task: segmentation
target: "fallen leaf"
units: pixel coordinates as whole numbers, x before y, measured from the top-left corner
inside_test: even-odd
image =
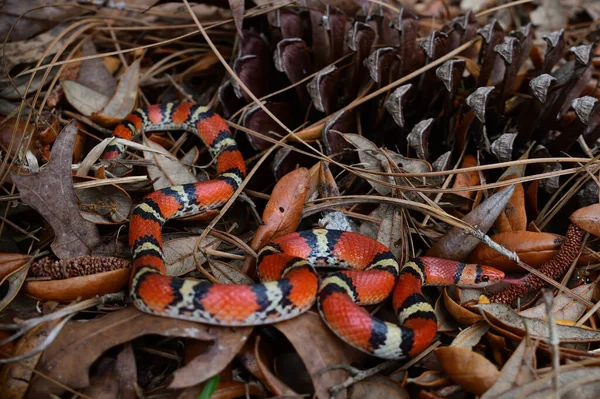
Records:
[[[560,388],[560,399],[573,399],[596,398],[600,389],[600,368],[596,367],[583,367],[579,369],[573,370],[558,371],[558,385]],[[496,399],[511,399],[517,397],[525,397],[529,399],[541,399],[556,395],[556,390],[553,384],[553,380],[552,375],[538,375],[534,381],[504,392],[500,395],[493,397]]]
[[[32,256],[16,253],[0,253],[0,280],[5,278],[9,274],[13,272],[22,266],[30,260]]]
[[[560,292],[554,299],[553,302],[552,310],[557,320],[576,321],[583,315],[586,310],[586,305],[575,299],[567,293]],[[519,315],[530,318],[547,319],[548,312],[545,303],[540,304],[519,312]],[[587,300],[591,300],[595,289],[597,285],[597,281],[593,283],[581,285],[571,289],[574,292],[580,295]]]
[[[558,251],[563,241],[562,238],[553,234],[527,231],[509,231],[494,235],[490,237],[493,241],[501,245],[507,249],[516,253],[522,261],[535,268],[539,267],[550,260]],[[470,263],[478,263],[492,266],[508,273],[522,273],[525,271],[514,262],[481,242],[473,251],[468,258]]]
[[[232,13],[235,25],[239,36],[242,37],[244,36],[242,28],[245,8],[244,0],[228,0]]]
[[[536,369],[535,347],[530,346],[530,341],[523,339],[511,356],[505,363],[497,380],[481,397],[481,399],[491,399],[502,393],[507,391],[513,387],[525,384],[535,380],[535,376],[532,371]]]
[[[427,251],[427,256],[443,258],[458,261],[464,261],[474,248],[479,244],[479,240],[460,228],[454,227],[449,230],[445,235],[433,244],[431,248]],[[478,228],[481,232],[486,233],[491,227],[512,196],[514,189],[514,185],[506,188],[494,194],[484,201],[476,208],[461,219],[467,223]]]
[[[476,323],[461,331],[452,342],[450,346],[463,348],[466,349],[471,349],[480,342],[483,337],[489,330],[489,325],[484,321],[480,321]]]
[[[117,82],[113,77],[111,73],[105,64],[106,58],[98,57],[86,59],[81,61],[80,69],[76,81],[80,84],[108,97],[112,96],[117,86]],[[92,56],[97,55],[96,48],[92,40],[86,40],[82,46],[82,56]]]
[[[581,208],[574,212],[570,217],[571,222],[583,230],[587,232],[596,236],[600,236],[600,204],[596,204]]]
[[[350,388],[348,397],[352,399],[406,399],[410,398],[409,394],[401,386],[392,384],[390,383],[386,384],[378,380],[373,381],[369,380],[365,380],[352,385]]]
[[[31,264],[26,263],[13,271],[4,277],[0,282],[0,311],[1,311],[9,305],[19,292],[25,280],[28,271]]]
[[[312,312],[305,312],[302,316],[273,325],[284,334],[294,347],[302,359],[313,381],[317,397],[321,399],[329,399],[328,389],[346,379],[346,373],[339,370],[330,371],[325,373],[320,372],[326,367],[341,364],[350,364],[364,355],[358,351],[347,345],[331,332],[317,314]],[[345,399],[345,392],[340,392],[336,398]],[[310,346],[305,340],[310,337]]]
[[[296,231],[297,227],[302,215],[302,211],[310,184],[310,174],[306,168],[300,168],[287,174],[280,179],[273,189],[268,202],[263,212],[263,223],[258,227],[250,245],[253,250],[258,251],[269,242],[275,238],[288,233]],[[241,272],[252,274],[252,269],[254,265],[254,259],[248,255]]]
[[[40,352],[19,361],[4,364],[0,371],[0,397],[7,399],[22,399],[30,389],[30,382],[35,375],[34,370],[44,352]],[[51,331],[62,321],[60,319],[48,322],[41,323],[27,331],[16,343],[13,354],[14,357],[31,353],[40,347],[46,340]]]
[[[103,186],[80,188],[75,189],[76,195],[80,202],[79,205],[81,216],[86,220],[98,224],[118,224],[127,222],[130,214],[133,208],[132,200],[126,190],[119,186],[115,185],[103,185]],[[85,180],[90,181],[93,179],[86,179]]]
[[[196,177],[190,172],[188,167],[184,166],[181,162],[176,159],[163,147],[149,140],[145,140],[144,144],[157,152],[144,151],[143,155],[145,159],[153,162],[153,165],[148,165],[147,169],[149,178],[153,181],[153,189],[158,190],[176,185],[179,185],[197,182]]]
[[[525,203],[525,192],[523,183],[516,183],[515,190],[510,200],[496,221],[495,226],[499,232],[514,231],[524,231],[527,227],[527,217]],[[520,164],[509,167],[498,180],[499,182],[523,177],[525,172],[525,164]],[[525,160],[530,156],[528,151],[520,157],[519,160]]]
[[[94,224],[83,219],[79,211],[73,185],[71,162],[74,140],[77,129],[74,122],[69,122],[58,136],[53,148],[51,158],[47,165],[41,172],[27,176],[17,175],[12,176],[18,188],[22,201],[31,206],[42,215],[54,230],[55,238],[51,246],[54,253],[59,259],[70,258],[91,254],[101,246],[100,236]]]
[[[116,125],[124,118],[134,110],[137,99],[137,95],[139,87],[140,67],[140,60],[138,59],[129,66],[120,78],[115,92],[110,100],[105,106],[101,112],[106,117],[114,118]]]
[[[117,345],[128,342],[138,337],[151,334],[175,337],[183,337],[212,342],[207,351],[176,371],[171,387],[181,388],[198,384],[216,374],[229,364],[250,333],[251,328],[226,328],[209,326],[192,322],[144,314],[131,306],[125,309],[89,321],[72,321],[66,324],[60,334],[46,350],[36,369],[50,379],[35,376],[27,395],[38,396],[53,394],[60,395],[64,392],[64,385],[77,389],[89,386],[89,368],[107,350]],[[60,381],[63,386],[59,386],[51,380]]]
[[[390,167],[388,158],[383,154],[383,150],[379,148],[372,142],[364,137],[357,134],[349,133],[344,133],[343,138],[355,146],[358,150],[358,154],[364,169],[382,172],[389,172],[393,170]],[[393,162],[401,166],[402,170],[411,173],[426,173],[431,171],[431,166],[426,161],[408,158],[388,150],[387,153]],[[396,185],[395,179],[390,176],[386,176],[369,174],[370,179],[368,181],[377,192],[382,195],[389,195],[392,187],[376,183],[376,181],[381,181]],[[405,181],[402,177],[399,182]]]
[[[496,381],[500,374],[496,366],[483,356],[469,349],[457,347],[445,347],[435,349],[434,353],[438,359],[442,368],[449,376],[452,380],[468,392],[478,395],[485,393],[493,384]]]
[[[528,335],[534,338],[546,341],[549,335],[547,322],[543,320],[532,318],[522,317],[509,307],[501,304],[477,304],[473,308],[483,311],[493,326],[498,326],[520,336]],[[600,342],[600,332],[593,330],[572,326],[556,325],[556,331],[561,343],[577,343]]]
[[[200,252],[196,253],[197,248],[201,249],[206,248],[214,248],[219,244],[220,240],[212,237],[205,238],[202,243],[198,244],[199,236],[192,236],[190,237],[177,238],[166,241],[163,248],[164,257],[167,270],[167,275],[174,276],[180,276],[196,269],[196,264],[204,264],[207,260],[200,250]]]
[[[467,188],[479,185],[481,181],[479,171],[473,171],[471,172],[464,172],[456,174],[456,176],[453,184],[453,188]],[[478,162],[476,157],[470,154],[466,154],[463,159],[461,166],[462,169],[466,168],[478,166]],[[455,194],[473,200],[477,192],[475,191],[462,191]],[[463,211],[468,211],[471,207],[467,205],[460,208]]]
[[[95,113],[99,112],[110,102],[110,97],[107,96],[85,86],[75,81],[66,80],[61,83],[67,100],[77,111],[86,116],[90,116]]]
[[[47,301],[51,300],[63,303],[68,303],[79,298],[86,299],[111,293],[117,292],[125,288],[128,282],[131,272],[129,268],[125,268],[111,271],[59,280],[37,281],[27,281],[23,287],[23,293],[35,299],[43,301]]]

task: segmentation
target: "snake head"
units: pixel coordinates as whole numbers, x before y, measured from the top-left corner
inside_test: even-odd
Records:
[[[466,264],[462,271],[462,275],[460,281],[456,285],[463,288],[483,288],[497,283],[503,280],[505,276],[505,273],[493,267],[476,264]]]

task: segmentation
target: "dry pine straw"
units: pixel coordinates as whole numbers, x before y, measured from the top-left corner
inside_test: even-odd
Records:
[[[538,271],[556,281],[563,276],[577,257],[582,243],[585,232],[576,226],[571,224],[567,230],[566,237],[561,246],[559,251],[554,257],[539,268]],[[523,297],[532,292],[539,290],[547,284],[544,280],[533,274],[530,274],[522,279],[520,283],[512,285],[497,293],[491,297],[491,302],[507,304],[511,304],[519,297]]]

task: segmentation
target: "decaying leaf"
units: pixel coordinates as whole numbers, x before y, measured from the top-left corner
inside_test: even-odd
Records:
[[[39,212],[53,228],[55,236],[54,241],[51,246],[55,254],[60,258],[68,258],[90,254],[100,247],[100,237],[96,227],[93,223],[84,220],[80,214],[77,205],[77,200],[73,188],[71,169],[71,160],[74,140],[77,129],[73,121],[66,126],[58,137],[54,145],[51,158],[47,166],[39,173],[27,176],[12,176],[19,190],[22,200],[27,203]]]
[[[251,328],[240,328],[236,329],[212,327],[192,322],[159,317],[141,313],[133,307],[127,308],[90,321],[71,321],[64,327],[62,332],[44,353],[37,369],[53,379],[75,389],[89,386],[89,367],[107,350],[122,343],[128,342],[137,337],[149,334],[154,334],[175,337],[184,337],[211,342],[207,351],[177,371],[170,386],[180,388],[197,384],[209,378],[227,366],[247,338]],[[37,395],[53,393],[60,395],[64,388],[39,377],[34,377],[35,383],[31,385],[29,395]]]
[[[446,347],[442,348],[437,348],[434,352],[439,361],[442,368],[449,376],[450,378],[468,392],[475,394],[480,395],[487,391],[499,377],[500,373],[496,367],[488,360],[483,356],[469,349],[457,347]]]
[[[329,399],[328,389],[345,379],[345,372],[338,370],[333,370],[325,373],[321,372],[325,367],[340,364],[348,364],[364,355],[350,347],[335,337],[316,313],[308,312],[296,318],[276,324],[275,327],[284,334],[294,347],[302,359],[312,379],[318,398]],[[306,337],[311,337],[311,345],[306,345]],[[341,392],[338,397],[345,397]]]
[[[464,261],[471,252],[479,243],[478,239],[470,235],[464,231],[456,227],[451,229],[431,247],[427,253],[427,256],[440,257],[460,261]],[[514,185],[502,190],[494,194],[465,216],[462,220],[474,226],[484,233],[490,229],[498,216],[510,199],[514,191]]]

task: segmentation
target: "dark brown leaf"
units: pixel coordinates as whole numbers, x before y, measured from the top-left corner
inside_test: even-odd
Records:
[[[71,121],[60,133],[54,145],[51,158],[46,168],[37,174],[26,176],[12,176],[21,194],[21,199],[39,212],[54,229],[55,239],[51,246],[55,254],[60,258],[69,258],[91,254],[101,245],[100,237],[96,227],[93,223],[84,220],[79,211],[73,187],[71,168],[71,160],[75,135],[77,131],[75,123]]]

